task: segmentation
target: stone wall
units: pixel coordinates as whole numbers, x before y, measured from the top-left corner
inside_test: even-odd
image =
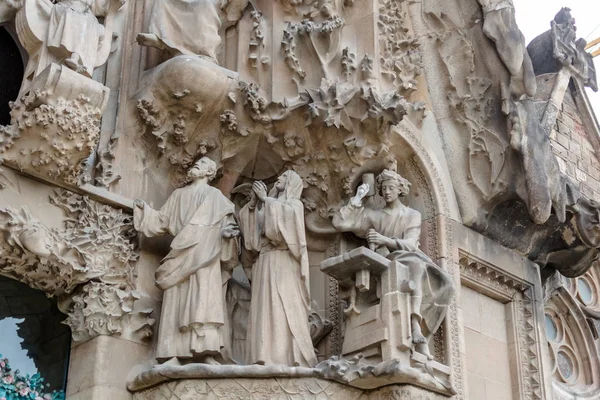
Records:
[[[593,199],[600,199],[600,162],[591,140],[596,133],[586,127],[582,117],[582,112],[578,110],[575,98],[572,91],[568,90],[565,96],[561,111],[557,119],[556,125],[550,136],[552,149],[557,158],[561,171],[567,174],[573,182],[577,183],[583,194]]]

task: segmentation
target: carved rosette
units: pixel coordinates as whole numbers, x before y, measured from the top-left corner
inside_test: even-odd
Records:
[[[120,210],[93,201],[86,197],[64,190],[58,190],[49,200],[55,205],[63,209],[67,217],[61,230],[49,228],[29,214],[25,208],[18,210],[10,208],[0,209],[0,230],[3,234],[0,244],[0,274],[13,278],[45,293],[49,296],[58,296],[61,310],[69,316],[65,323],[71,327],[74,341],[85,341],[100,335],[119,335],[140,340],[151,335],[151,327],[154,322],[149,316],[153,309],[142,306],[141,296],[135,290],[135,266],[138,256],[133,240],[135,236],[131,217]]]

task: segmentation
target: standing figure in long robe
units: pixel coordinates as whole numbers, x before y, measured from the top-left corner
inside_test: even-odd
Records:
[[[533,97],[537,89],[536,79],[531,60],[528,53],[524,36],[518,27],[516,21],[513,0],[478,0],[483,12],[483,33],[494,42],[499,56],[507,69],[511,77],[509,82],[501,82],[502,110],[505,114],[509,114],[511,98],[517,100],[524,96]]]
[[[421,232],[421,216],[419,212],[402,204],[398,198],[408,194],[410,183],[394,171],[385,170],[376,178],[380,193],[387,205],[381,209],[364,207],[362,202],[369,190],[368,184],[359,185],[356,196],[333,217],[333,224],[336,229],[343,232],[352,232],[368,241],[369,245],[379,253],[408,267],[410,278],[415,284],[411,299],[411,327],[412,339],[416,351],[432,359],[427,343],[438,329],[446,314],[454,293],[454,285],[452,277],[435,264],[432,260],[419,249],[419,240]]]
[[[217,50],[221,42],[220,34],[224,24],[237,22],[241,17],[244,10],[249,0],[154,0],[150,20],[149,33],[139,33],[136,38],[139,44],[168,51],[172,55],[198,55],[206,58],[217,64]]]
[[[102,47],[112,43],[112,31],[99,22],[97,17],[104,17],[108,15],[112,0],[58,0],[51,10],[48,32],[47,46],[49,50],[56,58],[60,60],[69,68],[88,77],[92,75],[94,68],[104,63],[106,59],[100,55]]]
[[[164,292],[156,355],[158,363],[169,361],[174,364],[196,362],[216,364],[230,361],[229,353],[230,348],[224,300],[227,282],[231,276],[231,271],[237,264],[237,238],[239,232],[234,215],[234,205],[217,189],[208,185],[216,174],[217,165],[205,156],[191,168],[187,175],[194,181],[189,185],[174,191],[159,212],[154,210],[141,200],[136,200],[134,208],[134,227],[147,236],[170,234],[175,236],[169,253],[162,261],[156,272],[156,284]]]
[[[292,366],[313,367],[317,362],[309,330],[308,318],[310,307],[308,255],[305,234],[303,203],[300,199],[303,188],[303,181],[294,171],[287,171],[279,177],[272,191],[267,195],[266,186],[261,182],[255,182],[252,189],[256,195],[240,212],[240,227],[244,238],[246,250],[257,252],[258,257],[252,269],[252,290],[247,339],[247,360],[249,364],[274,364]]]

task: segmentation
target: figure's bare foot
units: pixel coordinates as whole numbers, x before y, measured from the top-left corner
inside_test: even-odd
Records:
[[[412,339],[413,344],[422,344],[427,342],[426,338],[421,334],[414,334],[413,332]]]
[[[413,344],[420,344],[427,343],[427,340],[422,333],[420,325],[420,318],[417,317],[413,315],[411,319],[412,331],[412,340]]]
[[[152,47],[160,49],[164,49],[164,46],[160,40],[157,36],[158,35],[147,33],[138,33],[136,37],[136,41],[137,41],[139,45],[143,46]]]
[[[415,351],[426,356],[428,360],[433,360],[434,358],[432,354],[430,353],[428,343],[427,342],[423,343],[415,344]]]

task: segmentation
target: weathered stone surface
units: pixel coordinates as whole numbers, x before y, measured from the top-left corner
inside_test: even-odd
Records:
[[[57,0],[0,0],[0,21],[19,42],[27,66],[20,93],[12,105],[11,124],[0,129],[0,272],[59,298],[74,339],[68,397],[73,399],[138,398],[364,398],[467,399],[596,397],[600,391],[594,339],[599,325],[597,259],[599,245],[600,131],[583,88],[596,88],[596,70],[567,8],[560,11],[545,32],[526,48],[511,0],[253,0]],[[210,165],[211,188],[205,173],[198,192],[193,171]],[[563,336],[552,339],[551,319]],[[200,192],[212,192],[219,201],[208,200]],[[383,169],[380,192],[374,179]]]
[[[185,380],[169,383],[134,395],[134,400],[156,399],[165,400],[174,398],[191,399],[202,397],[213,399],[254,398],[293,398],[310,400],[315,399],[347,400],[356,399],[366,399],[381,400],[385,399],[432,400],[446,399],[446,397],[408,386],[392,386],[367,392],[336,383],[312,378],[280,378],[276,379],[224,379],[202,380]]]

